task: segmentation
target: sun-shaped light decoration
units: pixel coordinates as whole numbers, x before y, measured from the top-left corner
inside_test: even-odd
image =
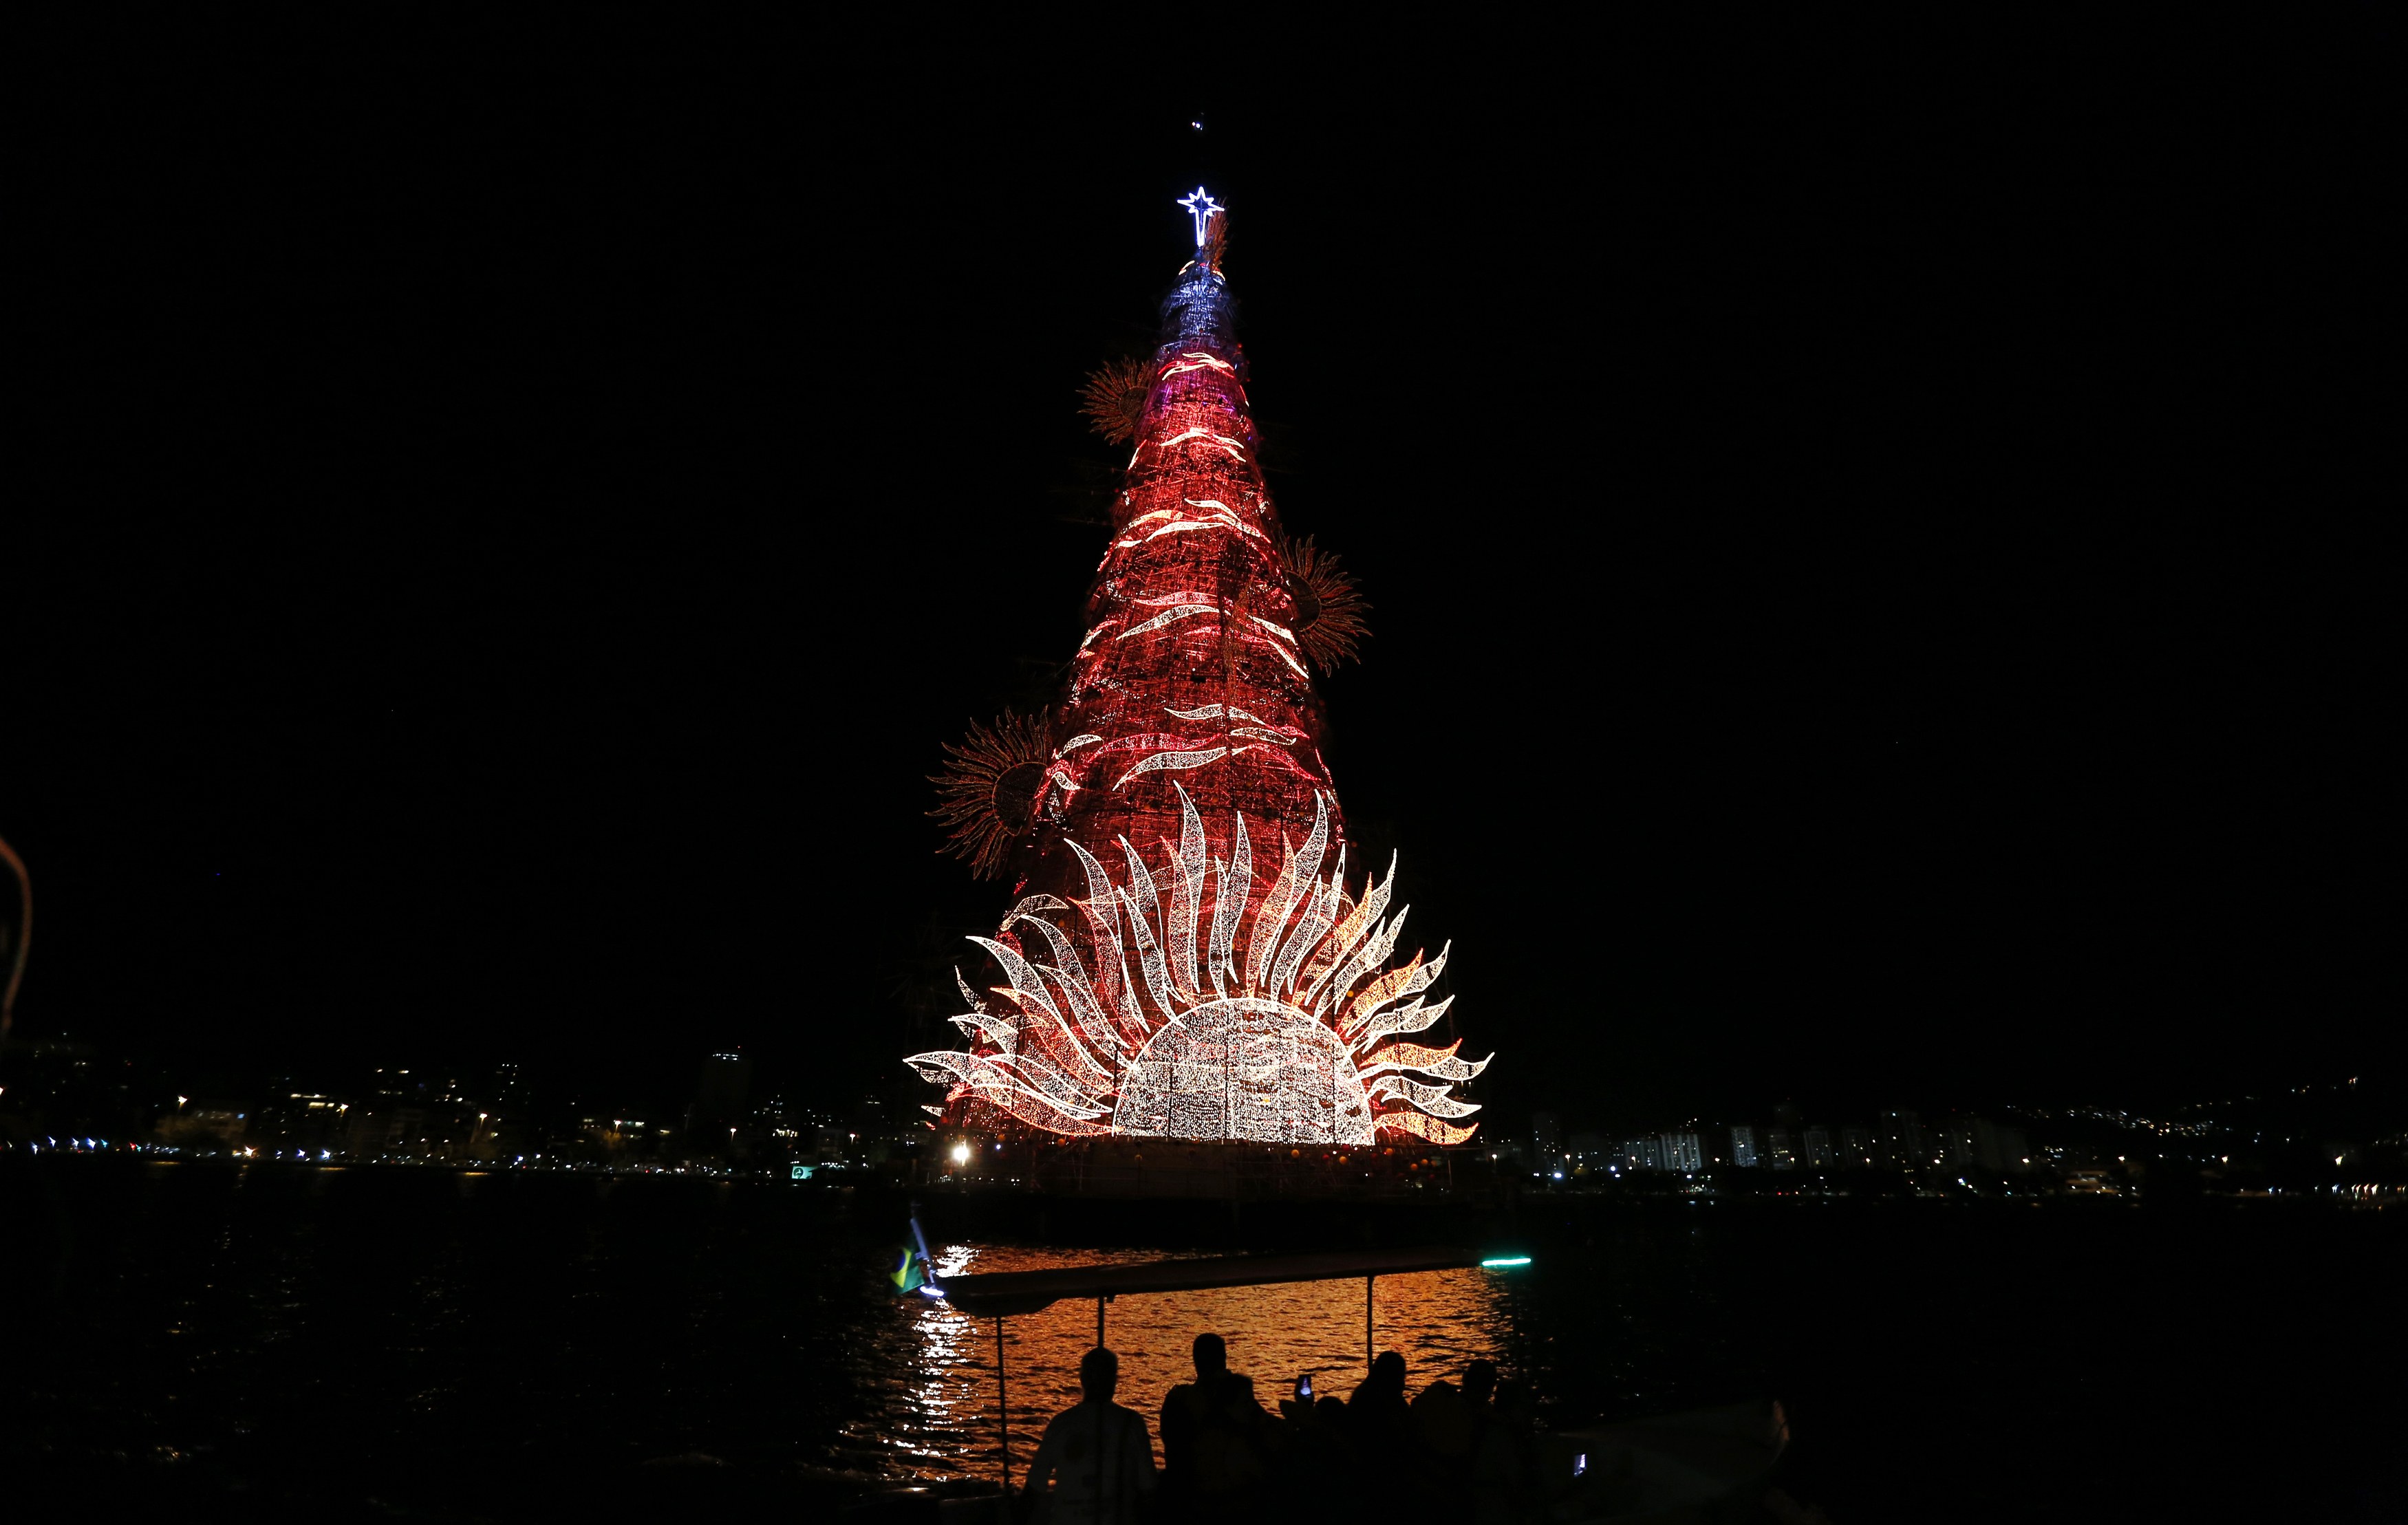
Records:
[[[1155,366],[1147,360],[1125,359],[1108,363],[1089,374],[1082,387],[1082,408],[1094,429],[1111,442],[1126,443],[1133,439],[1142,419],[1147,398],[1155,378]]]
[[[939,806],[926,813],[947,826],[951,852],[969,862],[975,875],[999,877],[1012,846],[1029,830],[1053,755],[1047,744],[1050,710],[1024,717],[1007,709],[991,729],[973,720],[962,745],[946,744],[943,771],[928,779],[939,787]]]
[[[1276,547],[1297,609],[1296,635],[1306,655],[1326,674],[1342,661],[1358,660],[1358,643],[1369,634],[1365,618],[1371,606],[1334,553],[1318,549],[1310,535],[1298,541],[1281,536]]]
[[[907,1061],[928,1080],[947,1086],[947,1104],[973,1100],[1032,1127],[1055,1133],[1366,1145],[1382,1133],[1458,1145],[1477,1128],[1450,1122],[1479,1109],[1450,1093],[1488,1063],[1404,1038],[1437,1024],[1452,1003],[1421,998],[1441,973],[1448,954],[1389,964],[1407,910],[1384,917],[1396,877],[1366,881],[1359,898],[1346,889],[1342,847],[1326,878],[1320,873],[1333,835],[1325,798],[1305,844],[1288,848],[1283,869],[1247,919],[1255,874],[1242,814],[1237,820],[1231,861],[1209,860],[1203,820],[1182,788],[1180,839],[1154,868],[1124,838],[1117,845],[1126,871],[1117,880],[1085,847],[1070,840],[1090,891],[1084,900],[1030,894],[1012,908],[995,938],[974,938],[1005,975],[992,1004],[959,982],[971,1010],[952,1019],[972,1040],[969,1049],[918,1053]]]

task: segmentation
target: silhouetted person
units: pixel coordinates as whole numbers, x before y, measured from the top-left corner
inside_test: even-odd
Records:
[[[1410,1410],[1404,1395],[1406,1366],[1403,1357],[1394,1350],[1380,1354],[1367,1378],[1348,1400],[1349,1436],[1361,1461],[1375,1465],[1391,1464],[1407,1457],[1413,1446]]]
[[[1527,1387],[1512,1381],[1498,1387],[1491,1420],[1486,1426],[1473,1465],[1477,1525],[1504,1525],[1532,1518],[1544,1504],[1545,1487],[1535,1433],[1535,1404]]]
[[[1027,1478],[1026,1492],[1036,1501],[1033,1519],[1039,1525],[1129,1525],[1138,1518],[1138,1499],[1153,1491],[1155,1482],[1150,1440],[1140,1415],[1111,1401],[1117,1386],[1118,1360],[1111,1350],[1099,1347],[1090,1349],[1082,1360],[1079,1375],[1084,1401],[1048,1423]]]
[[[1324,1516],[1351,1518],[1359,1502],[1359,1481],[1347,1434],[1348,1424],[1346,1402],[1332,1393],[1315,1400],[1282,1399],[1279,1405],[1284,1419],[1282,1444],[1275,1459],[1277,1481],[1274,1496],[1282,1505],[1293,1505]]]
[[[1469,1458],[1470,1443],[1469,1408],[1455,1385],[1441,1378],[1433,1382],[1411,1402],[1411,1411],[1414,1434],[1425,1453],[1457,1471]]]
[[[1481,1410],[1485,1410],[1490,1403],[1498,1383],[1498,1370],[1495,1362],[1484,1360],[1476,1360],[1467,1365],[1460,1390],[1467,1403]]]
[[[1465,1457],[1466,1472],[1476,1460],[1480,1445],[1496,1416],[1490,1403],[1498,1384],[1498,1368],[1492,1361],[1476,1360],[1466,1366],[1460,1390],[1469,1432]]]
[[[1271,1441],[1269,1418],[1256,1400],[1251,1378],[1226,1371],[1226,1344],[1218,1334],[1203,1333],[1193,1342],[1196,1381],[1175,1386],[1166,1397],[1159,1422],[1165,1459],[1165,1488],[1197,1518],[1221,1515],[1228,1504],[1261,1482],[1268,1474]]]

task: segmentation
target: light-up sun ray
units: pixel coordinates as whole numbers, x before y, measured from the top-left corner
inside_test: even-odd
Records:
[[[1226,719],[1262,727],[1269,723],[1236,706],[1214,703],[1189,711],[1166,707],[1165,713],[1178,719],[1190,721],[1212,719]]]
[[[1302,990],[1297,1005],[1316,1012],[1323,981],[1350,955],[1354,953],[1383,915],[1391,897],[1398,865],[1393,852],[1386,881],[1367,880],[1365,896],[1320,946],[1307,964],[1301,976]]]
[[[1354,1041],[1358,1048],[1366,1048],[1390,1035],[1424,1032],[1444,1016],[1453,1000],[1451,996],[1433,1005],[1417,1001],[1390,1012],[1383,1013],[1366,1022]]]
[[[1125,640],[1196,616],[1218,613],[1216,606],[1209,604],[1192,604],[1175,606],[1121,633],[1114,640]]]
[[[971,989],[962,975],[959,967],[955,966],[953,973],[957,989],[965,1003],[975,1012],[983,1013],[986,1009],[984,1002]]]
[[[1231,860],[1208,862],[1210,835],[1191,799],[1180,789],[1180,841],[1163,840],[1159,873],[1126,839],[1118,842],[1126,873],[1117,880],[1091,852],[1069,843],[1087,877],[1088,899],[1026,896],[996,939],[976,938],[1010,982],[995,988],[1023,1014],[1004,1021],[961,982],[972,1011],[955,1019],[974,1048],[911,1056],[910,1062],[956,1101],[976,1100],[1033,1127],[1059,1133],[1369,1144],[1380,1133],[1459,1144],[1476,1128],[1453,1122],[1479,1109],[1451,1093],[1486,1067],[1445,1048],[1392,1040],[1434,1025],[1450,1005],[1414,999],[1440,975],[1447,953],[1383,970],[1405,914],[1382,920],[1396,866],[1354,901],[1346,891],[1343,850],[1323,876],[1335,834],[1326,798],[1318,798],[1315,829],[1285,854],[1282,874],[1249,917],[1253,851],[1242,814],[1233,823]],[[1053,962],[1035,965],[1009,939],[1022,921],[1046,941]]]
[[[1468,1116],[1478,1109],[1477,1105],[1458,1102],[1448,1095],[1446,1087],[1419,1083],[1392,1073],[1380,1076],[1369,1083],[1368,1091],[1374,1099],[1392,1097],[1406,1101],[1429,1115],[1452,1119]]]
[[[1073,1135],[1103,1133],[1112,1131],[1104,1109],[1059,1101],[1029,1086],[993,1060],[965,1052],[941,1050],[911,1057],[908,1062],[927,1080],[965,1090],[1023,1121],[1046,1131]]]
[[[1211,929],[1210,948],[1211,975],[1217,994],[1226,995],[1228,986],[1236,981],[1234,941],[1237,928],[1251,891],[1253,877],[1251,846],[1243,816],[1238,815],[1233,856],[1220,878]]]
[[[1340,893],[1334,881],[1328,884],[1315,882],[1307,909],[1273,962],[1266,986],[1274,994],[1285,995],[1305,954],[1326,935],[1335,919],[1335,908]]]
[[[1190,589],[1182,589],[1148,596],[1132,596],[1128,602],[1143,606],[1157,607],[1177,605],[1198,605],[1219,607],[1220,595],[1212,591]]]
[[[1376,1128],[1415,1135],[1440,1146],[1455,1146],[1469,1142],[1478,1125],[1458,1126],[1407,1109],[1395,1109],[1382,1112],[1375,1119]]]
[[[1048,919],[1017,911],[1003,923],[1007,932],[1018,921],[1025,920],[1046,939],[1055,963],[1033,965],[1038,972],[1047,976],[1063,993],[1081,1033],[1093,1053],[1109,1058],[1119,1053],[1118,1035],[1104,1014],[1073,941]],[[1048,895],[1054,910],[1070,908]]]
[[[1166,379],[1173,376],[1209,368],[1225,374],[1235,375],[1234,366],[1205,351],[1182,351],[1175,361],[1166,363],[1159,374]]]
[[[1202,442],[1225,450],[1234,461],[1243,463],[1247,459],[1239,440],[1198,425],[1154,443],[1158,450],[1166,452],[1178,446]]]
[[[1147,992],[1153,997],[1155,1006],[1168,1021],[1181,1008],[1169,991],[1167,969],[1161,952],[1134,898],[1125,889],[1120,893],[1137,949],[1140,967]]]
[[[1228,755],[1231,749],[1224,747],[1193,750],[1157,752],[1142,760],[1125,773],[1113,786],[1116,791],[1140,776],[1161,769],[1189,769],[1199,768]]]
[[[1485,1068],[1489,1061],[1467,1062],[1456,1057],[1460,1040],[1440,1048],[1399,1042],[1377,1049],[1369,1054],[1358,1071],[1368,1078],[1387,1070],[1414,1072],[1451,1080],[1472,1079]]]
[[[1196,991],[1201,989],[1197,967],[1197,935],[1205,875],[1207,837],[1200,817],[1184,789],[1174,782],[1173,787],[1181,805],[1181,837],[1176,850],[1171,935],[1174,975],[1183,991]]]
[[[982,1038],[991,1045],[1002,1047],[1017,1042],[1010,1025],[999,1021],[981,1011],[958,1015],[950,1019],[951,1022],[974,1040]]]
[[[1335,976],[1320,990],[1311,1009],[1317,1015],[1336,1009],[1363,975],[1381,966],[1391,954],[1411,907],[1407,906],[1374,928],[1365,941],[1342,961]]]

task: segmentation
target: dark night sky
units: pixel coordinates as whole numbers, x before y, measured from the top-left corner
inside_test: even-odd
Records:
[[[701,1048],[739,1042],[807,1096],[852,1096],[948,1036],[911,999],[1008,899],[938,856],[924,777],[968,718],[1049,700],[1100,544],[1091,484],[1118,459],[1073,413],[1082,372],[1144,339],[1186,235],[1173,197],[1203,178],[1234,209],[1230,264],[1284,517],[1344,556],[1375,605],[1368,662],[1329,680],[1330,757],[1357,839],[1400,852],[1416,940],[1453,939],[1457,1017],[1507,1125],[1539,1104],[1598,1121],[1766,1106],[2169,1099],[2364,1062],[2399,1012],[2397,564],[2381,536],[2398,489],[2345,471],[2398,272],[2386,107],[2340,44],[2300,55],[2227,36],[2038,66],[2057,49],[1854,49],[1815,70],[1631,57],[1556,80],[1432,58],[1283,87],[989,89],[824,57],[785,78],[538,60],[473,72],[343,64],[106,70],[63,96],[31,145],[38,183],[10,228],[37,463],[0,571],[14,633],[0,736],[0,826],[33,868],[40,910],[20,1023],[222,1070],[518,1059],[561,1089],[674,1096]]]

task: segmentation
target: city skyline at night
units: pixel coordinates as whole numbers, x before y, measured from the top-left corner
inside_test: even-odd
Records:
[[[136,21],[41,62],[14,235],[24,414],[0,548],[0,1294],[19,1315],[0,1404],[0,1470],[79,1518],[1133,1519],[1881,1520],[2392,1518],[2401,1500],[2408,1076],[2399,1064],[2397,590],[2381,313],[2397,283],[2386,47],[2321,14],[2321,61],[2264,15],[2057,35],[2037,19],[1726,18],[1692,50],[1611,16],[1379,29],[1340,50],[1219,16],[1075,74],[831,32],[734,46],[682,15],[578,15],[520,49],[484,30],[413,60],[410,16],[248,34],[223,64]]]

